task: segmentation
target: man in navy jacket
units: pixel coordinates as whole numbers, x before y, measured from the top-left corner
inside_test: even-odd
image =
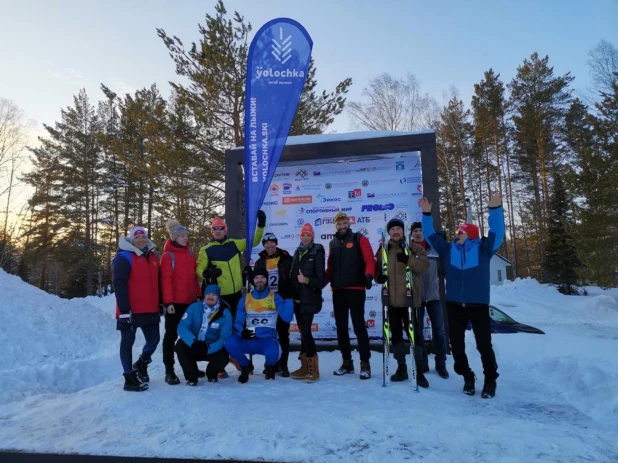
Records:
[[[459,225],[456,240],[449,244],[437,235],[434,229],[431,214],[432,204],[424,197],[418,202],[423,212],[422,227],[425,233],[425,238],[433,249],[444,258],[446,277],[446,296],[450,339],[454,361],[454,369],[457,374],[464,376],[464,394],[475,395],[475,376],[469,365],[465,350],[465,335],[467,324],[471,323],[483,365],[485,380],[482,394],[483,398],[495,397],[497,373],[497,365],[491,341],[491,334],[489,308],[490,286],[490,260],[502,243],[505,230],[502,206],[502,193],[493,192],[488,203],[489,213],[489,232],[487,237],[480,238],[478,226],[467,223]]]

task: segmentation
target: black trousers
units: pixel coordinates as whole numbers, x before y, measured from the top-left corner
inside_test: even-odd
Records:
[[[409,319],[407,307],[399,307],[389,306],[388,316],[391,332],[391,339],[393,347],[394,358],[400,363],[405,363],[405,355],[410,352],[407,347],[403,343],[404,338],[403,333],[409,338],[408,331]],[[418,368],[422,367],[423,335],[423,328],[422,323],[423,317],[420,313],[421,308],[413,308],[412,310],[414,333],[415,342],[414,343],[414,350],[415,360]]]
[[[232,294],[226,295],[221,295],[219,298],[229,304],[233,323],[235,320],[235,318],[238,304],[242,296],[241,290],[237,292]]]
[[[212,379],[217,378],[218,373],[224,369],[229,362],[229,356],[225,348],[211,354],[210,353],[205,356],[196,356],[189,345],[188,346],[181,338],[176,344],[175,348],[184,376],[187,381],[197,381],[198,377],[198,368],[197,361],[209,361],[206,370],[206,375],[208,379]]]
[[[475,338],[477,349],[480,353],[485,377],[491,379],[496,379],[499,375],[497,371],[497,364],[491,341],[491,329],[489,311],[489,306],[486,304],[461,304],[447,301],[448,322],[449,328],[449,334],[454,362],[454,369],[457,374],[464,375],[470,372],[468,360],[465,350],[465,334],[468,323],[471,323]]]
[[[289,332],[290,324],[285,322],[281,317],[277,318],[276,328],[278,336],[278,341],[281,348],[281,353],[289,353],[290,343],[290,337]]]
[[[173,366],[175,362],[174,355],[174,347],[178,336],[177,332],[179,323],[182,317],[187,310],[188,304],[178,304],[174,303],[175,310],[174,314],[165,313],[165,331],[162,343],[163,359],[164,366]]]
[[[317,353],[315,341],[312,334],[311,327],[314,318],[314,314],[310,313],[301,313],[300,304],[294,301],[294,311],[299,330],[301,337],[301,353],[305,353],[308,357],[314,357]]]
[[[338,346],[342,356],[343,360],[352,360],[348,326],[349,328],[348,315],[351,317],[354,332],[357,338],[358,348],[360,356],[360,360],[368,362],[371,356],[367,328],[365,324],[364,311],[366,294],[366,290],[337,289],[333,291],[333,304],[338,342]]]

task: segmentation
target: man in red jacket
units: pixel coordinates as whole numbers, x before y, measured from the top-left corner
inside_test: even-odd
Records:
[[[333,304],[338,341],[338,346],[343,359],[342,365],[333,373],[338,376],[354,373],[354,367],[352,359],[348,326],[349,315],[351,316],[354,332],[356,334],[361,363],[360,379],[367,379],[371,378],[369,340],[364,314],[366,291],[372,287],[372,281],[375,275],[375,260],[371,245],[368,239],[360,233],[355,233],[350,230],[350,222],[348,216],[340,210],[336,215],[334,220],[337,232],[329,244],[329,253],[326,272],[326,282],[330,283],[333,295]]]
[[[129,237],[121,237],[119,241],[119,250],[112,262],[113,281],[117,305],[116,309],[117,327],[121,332],[120,356],[125,378],[124,391],[143,391],[147,389],[149,380],[147,366],[160,340],[159,327],[160,318],[159,309],[159,258],[153,250],[156,246],[149,240],[143,227],[137,226],[130,230]],[[138,362],[132,363],[132,350],[138,326],[142,331],[146,341]]]
[[[178,335],[178,325],[188,306],[197,300],[201,298],[200,285],[195,272],[197,257],[190,246],[188,233],[188,229],[175,220],[170,220],[165,224],[171,238],[166,241],[161,259],[161,266],[160,270],[162,295],[165,308],[165,332],[162,343],[163,357],[163,362],[165,366],[165,383],[172,385],[178,384],[179,380],[174,370],[174,348]],[[197,374],[205,375],[204,371]]]

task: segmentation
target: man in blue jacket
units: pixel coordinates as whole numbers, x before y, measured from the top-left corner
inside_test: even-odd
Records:
[[[496,358],[492,347],[489,309],[490,287],[490,260],[502,243],[505,230],[502,206],[502,193],[493,192],[488,203],[489,215],[489,232],[487,237],[480,238],[478,227],[468,223],[462,224],[458,227],[456,240],[449,244],[435,233],[431,213],[432,205],[425,197],[418,201],[423,213],[422,228],[425,232],[425,238],[433,249],[444,258],[446,277],[446,294],[449,334],[454,362],[454,369],[457,374],[464,376],[464,394],[475,395],[475,376],[469,365],[465,350],[465,335],[467,324],[471,323],[483,366],[485,379],[482,394],[482,398],[494,398],[496,389],[496,380],[498,376]]]
[[[225,344],[226,349],[231,357],[238,361],[241,367],[241,373],[238,380],[241,383],[247,383],[252,370],[249,359],[244,354],[257,354],[265,356],[265,379],[270,380],[275,380],[275,364],[279,358],[279,347],[276,327],[278,316],[286,323],[290,323],[293,316],[293,300],[283,298],[268,287],[268,271],[264,268],[258,268],[253,271],[251,279],[255,289],[241,297],[238,305],[234,325],[235,334],[229,337]]]
[[[178,326],[178,334],[180,338],[175,347],[181,367],[188,385],[193,386],[197,385],[198,379],[201,376],[196,361],[209,361],[206,370],[206,376],[209,382],[217,382],[218,372],[223,370],[229,362],[229,357],[224,347],[224,343],[232,333],[232,317],[226,303],[220,299],[220,286],[210,284],[205,288],[203,301],[195,302],[188,307]]]

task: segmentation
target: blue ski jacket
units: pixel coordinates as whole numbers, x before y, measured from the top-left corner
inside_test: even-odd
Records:
[[[232,333],[232,317],[224,301],[220,301],[220,307],[218,312],[212,319],[208,327],[204,341],[209,347],[208,354],[218,352],[223,346],[225,341]],[[187,345],[191,346],[197,339],[203,321],[204,303],[201,301],[193,303],[189,306],[179,323],[178,328],[178,335]]]
[[[433,226],[433,220],[430,213],[423,213],[422,222],[422,228],[427,242],[444,259],[446,278],[446,300],[462,304],[468,303],[489,304],[490,296],[490,260],[500,246],[505,235],[505,227],[502,206],[489,209],[489,232],[487,237],[466,240],[462,246],[454,241],[450,244],[437,235]]]

